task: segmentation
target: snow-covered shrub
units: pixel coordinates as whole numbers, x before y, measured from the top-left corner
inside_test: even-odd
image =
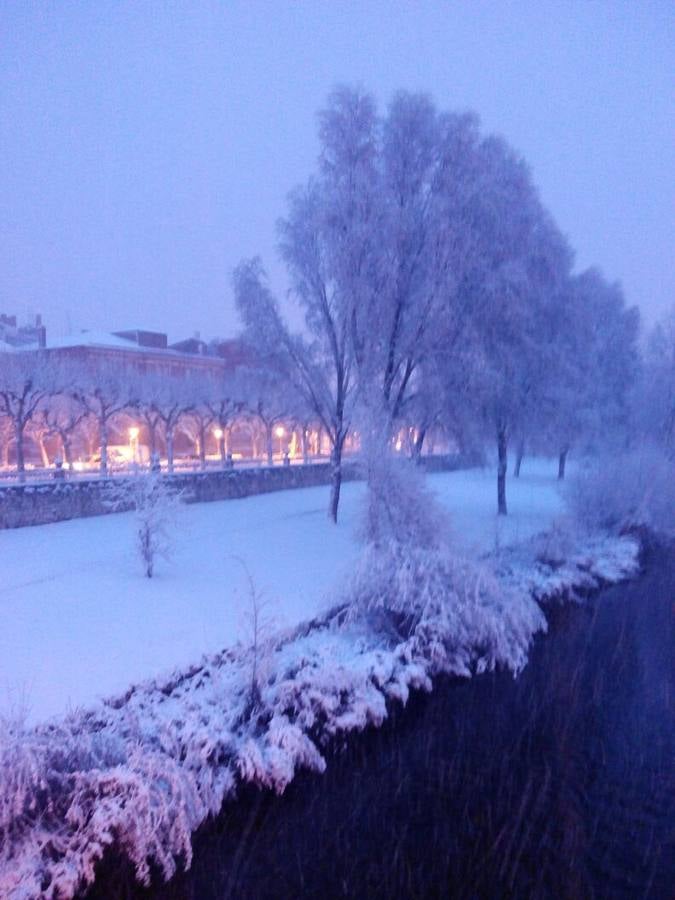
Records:
[[[449,543],[450,522],[434,496],[428,489],[420,469],[395,457],[374,431],[367,447],[368,487],[364,532],[366,548],[342,598],[348,609],[347,622],[364,618],[373,628],[406,645],[406,651],[430,664],[429,672],[465,674],[504,665],[516,673],[524,666],[532,636],[547,625],[538,605],[528,597],[505,589],[484,564],[473,563],[459,557]]]
[[[545,618],[536,603],[528,597],[506,589],[485,566],[456,557],[447,546],[423,547],[391,541],[387,545],[368,546],[348,587],[347,596],[351,618],[364,616],[408,645],[416,655],[431,661],[431,671],[470,674],[474,666],[480,672],[502,664],[516,673],[525,665],[529,646],[535,633],[546,628]]]
[[[272,640],[274,633],[274,620],[269,610],[269,601],[257,585],[245,561],[239,557],[234,557],[243,569],[246,584],[245,593],[245,608],[243,617],[244,635],[244,642],[247,647],[250,660],[250,675],[247,714],[251,713],[262,704],[262,683],[269,674]]]
[[[160,473],[151,472],[142,474],[110,484],[106,492],[106,505],[113,510],[121,510],[130,509],[134,511],[134,526],[137,551],[141,560],[146,577],[153,578],[157,557],[169,558],[172,546],[171,531],[176,519],[178,509],[182,501],[181,496]]]
[[[565,564],[578,549],[578,529],[574,521],[569,517],[560,517],[554,521],[549,529],[535,536],[532,541],[535,560],[555,569]]]
[[[368,491],[361,533],[366,542],[372,544],[385,544],[390,541],[419,546],[435,546],[446,537],[450,529],[448,517],[426,485],[424,472],[411,461],[395,457],[387,446],[375,443],[373,447],[368,447],[367,460]]]
[[[646,526],[661,534],[673,534],[675,530],[675,468],[672,461],[657,447],[648,445],[628,452],[587,462],[585,467],[579,466],[576,476],[571,480],[567,492],[568,503],[578,522],[589,531],[601,529],[618,532],[634,527]]]

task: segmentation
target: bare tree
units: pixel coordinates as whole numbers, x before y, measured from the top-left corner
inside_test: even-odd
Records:
[[[67,393],[47,398],[39,408],[36,419],[44,429],[47,436],[57,436],[60,442],[64,463],[71,469],[73,460],[72,447],[73,436],[83,423],[88,414],[86,407],[77,397]]]
[[[105,363],[94,369],[83,365],[76,370],[76,387],[74,394],[97,424],[100,444],[100,472],[102,476],[108,475],[108,447],[111,429],[116,419],[125,411],[135,407],[139,399],[139,391],[140,373],[132,367],[121,368],[110,363]]]
[[[229,450],[228,441],[231,427],[244,408],[245,400],[245,388],[240,370],[236,369],[224,374],[222,378],[215,380],[209,387],[203,405],[205,413],[210,417],[210,421],[218,429],[218,447],[221,463],[225,464]]]
[[[244,408],[259,421],[264,433],[267,464],[273,465],[275,427],[283,427],[283,423],[290,419],[293,400],[278,373],[261,366],[241,369],[241,382],[245,392]]]
[[[176,431],[182,416],[192,409],[194,398],[191,388],[194,384],[188,379],[160,374],[152,374],[144,377],[138,388],[138,405],[148,426],[152,423],[151,432],[153,436],[160,427],[165,441],[167,460],[167,467],[170,474],[174,469],[174,446]]]
[[[0,415],[0,465],[6,468],[9,466],[9,453],[12,440],[13,440],[14,430],[11,419],[5,415]]]
[[[0,360],[0,412],[10,420],[13,428],[19,480],[25,481],[25,438],[26,430],[40,404],[49,396],[60,392],[66,388],[67,376],[65,370],[54,363],[44,351],[19,351],[15,352],[2,352]]]

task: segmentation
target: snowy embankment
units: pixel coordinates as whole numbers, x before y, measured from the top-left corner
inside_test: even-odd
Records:
[[[185,665],[247,638],[247,590],[240,560],[249,568],[279,628],[290,628],[325,611],[327,595],[353,567],[360,553],[356,533],[364,485],[345,483],[337,528],[326,516],[327,487],[280,492],[231,501],[184,506],[172,531],[174,548],[168,560],[160,560],[154,579],[144,579],[134,546],[132,514],[126,513],[1,532],[2,582],[0,590],[0,712],[19,706],[33,723],[88,705],[111,694],[123,692],[130,684]],[[517,543],[547,528],[562,509],[552,462],[527,461],[522,478],[509,484],[510,515],[501,523],[496,516],[494,473],[479,469],[433,475],[427,479],[450,514],[454,541],[463,541],[470,556]]]
[[[412,688],[429,690],[434,677],[442,673],[465,676],[499,666],[517,673],[525,663],[533,636],[547,625],[538,600],[570,594],[631,574],[637,566],[637,544],[629,539],[598,539],[591,548],[565,547],[565,563],[561,562],[561,542],[531,537],[542,529],[519,523],[519,545],[500,535],[495,574],[466,579],[462,562],[447,576],[458,586],[448,607],[428,607],[405,639],[339,607],[279,637],[260,640],[258,653],[240,646],[204,657],[199,664],[135,686],[119,697],[59,721],[27,730],[7,729],[1,740],[3,788],[0,798],[0,895],[9,897],[70,896],[93,879],[95,863],[110,846],[128,855],[142,881],[154,866],[164,878],[171,876],[177,860],[190,864],[192,832],[249,781],[282,792],[299,768],[324,770],[324,747],[333,739],[385,720],[391,703],[405,703]]]

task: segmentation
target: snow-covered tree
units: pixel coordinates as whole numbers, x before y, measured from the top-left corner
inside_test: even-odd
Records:
[[[208,387],[204,401],[204,413],[210,417],[210,421],[218,430],[218,446],[221,463],[225,463],[229,449],[228,443],[231,429],[238,417],[242,414],[247,396],[247,381],[240,368],[225,372],[222,378],[217,379]]]
[[[241,385],[243,400],[243,409],[257,421],[263,430],[265,443],[265,453],[268,466],[273,464],[275,430],[290,419],[293,406],[293,399],[279,372],[262,365],[256,366],[248,366],[240,370]]]
[[[214,379],[201,375],[187,377],[185,388],[190,400],[189,408],[180,420],[180,429],[195,445],[202,469],[206,468],[206,449],[208,428],[212,424],[214,419],[212,411],[209,405],[216,397],[216,385]]]
[[[25,480],[25,440],[26,430],[41,403],[49,396],[59,393],[67,388],[70,374],[62,367],[57,364],[43,351],[0,352],[0,413],[8,418],[12,423],[16,451],[17,469],[20,481]]]
[[[14,434],[14,430],[12,420],[7,415],[0,415],[0,465],[4,467],[9,467],[9,453]]]
[[[675,306],[655,325],[648,338],[644,355],[644,364],[635,400],[637,422],[641,433],[663,448],[666,453],[671,459],[675,459]]]
[[[139,383],[137,393],[137,404],[151,434],[151,447],[154,453],[155,448],[152,444],[156,439],[156,432],[160,429],[165,442],[168,472],[174,472],[174,446],[176,431],[181,418],[191,409],[194,399],[191,389],[192,385],[190,381],[176,376],[158,374],[145,375]]]
[[[236,269],[234,278],[236,302],[245,327],[245,337],[262,363],[285,380],[295,400],[288,407],[304,408],[303,422],[314,419],[324,428],[330,442],[333,469],[329,513],[333,521],[337,521],[342,473],[342,453],[350,425],[352,385],[352,374],[346,320],[340,316],[340,308],[323,262],[320,245],[315,232],[318,200],[310,191],[296,193],[292,199],[289,219],[281,223],[283,252],[291,274],[294,294],[304,312],[309,340],[290,332],[267,285],[264,271],[258,259],[244,262]],[[306,432],[303,428],[303,453],[307,452]]]
[[[526,164],[502,140],[487,138],[481,146],[484,189],[474,206],[476,240],[480,242],[481,269],[473,283],[466,287],[474,296],[473,318],[482,356],[479,372],[479,386],[483,413],[496,439],[498,455],[498,512],[506,515],[506,478],[508,445],[511,434],[520,431],[537,396],[550,353],[552,333],[562,290],[569,275],[571,256],[568,246],[540,202]]]
[[[135,544],[146,578],[153,578],[158,557],[169,558],[173,543],[172,533],[182,498],[171,482],[158,473],[152,471],[116,481],[107,487],[106,505],[113,511],[133,510]]]
[[[579,445],[587,449],[609,444],[619,445],[625,443],[630,427],[630,398],[639,373],[638,333],[639,319],[636,308],[627,308],[620,285],[608,283],[597,270],[591,269],[571,278],[566,295],[562,325],[551,348],[548,378],[543,377],[550,410],[543,427],[546,442],[559,456],[558,478],[564,478],[567,455],[573,446]]]
[[[123,367],[109,363],[103,363],[97,367],[82,366],[74,371],[75,385],[74,396],[86,409],[93,420],[97,423],[100,446],[100,470],[102,477],[108,474],[108,444],[112,426],[121,413],[135,406],[139,400],[140,380],[140,373],[132,367]]]
[[[65,393],[50,397],[41,405],[35,417],[40,426],[44,429],[47,436],[57,436],[61,445],[62,460],[70,469],[73,460],[72,445],[74,435],[81,426],[88,414],[86,407],[78,398],[71,393]]]

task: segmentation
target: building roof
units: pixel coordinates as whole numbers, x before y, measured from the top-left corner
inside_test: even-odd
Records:
[[[132,341],[107,332],[86,330],[77,334],[59,338],[50,338],[47,342],[47,349],[56,348],[83,347],[96,347],[134,349],[140,349],[136,343]]]

